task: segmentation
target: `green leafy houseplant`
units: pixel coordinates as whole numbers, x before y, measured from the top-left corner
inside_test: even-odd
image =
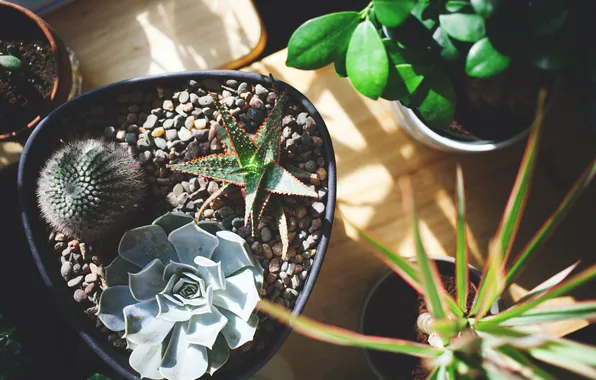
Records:
[[[540,1],[476,0],[372,0],[361,12],[347,11],[328,14],[305,22],[293,33],[288,44],[287,66],[312,71],[332,63],[339,77],[348,77],[355,89],[369,98],[395,100],[416,111],[424,122],[431,128],[448,132],[455,115],[463,75],[473,78],[486,78],[498,76],[514,63],[527,66],[530,70],[543,71],[561,70],[576,64],[593,73],[596,54],[580,55],[586,48],[577,44],[574,25],[579,5],[579,1],[549,0]]]
[[[286,92],[279,95],[275,105],[264,123],[253,138],[240,126],[226,108],[220,103],[217,95],[212,95],[218,110],[223,117],[223,126],[218,124],[219,133],[226,150],[226,154],[216,154],[169,166],[170,170],[208,177],[225,183],[218,191],[214,192],[199,211],[199,216],[211,201],[230,189],[230,185],[241,187],[245,198],[245,224],[250,223],[253,234],[267,205],[271,203],[272,213],[277,218],[284,254],[288,251],[289,243],[287,220],[281,202],[276,198],[272,199],[272,195],[291,195],[318,198],[318,193],[297,178],[310,178],[310,173],[290,165],[280,163],[281,149],[281,123],[288,100]]]
[[[590,320],[596,318],[596,301],[579,302],[568,306],[544,307],[543,302],[565,295],[596,277],[596,264],[578,273],[572,274],[577,263],[565,269],[530,291],[527,295],[508,308],[496,314],[489,314],[491,306],[515,280],[546,240],[575,200],[590,183],[596,173],[596,160],[592,161],[553,214],[543,225],[516,258],[507,265],[514,239],[523,213],[536,160],[542,116],[540,107],[535,120],[517,178],[497,231],[490,244],[488,257],[476,295],[471,307],[467,308],[468,283],[468,253],[465,228],[465,210],[463,176],[459,167],[457,173],[457,206],[455,274],[457,293],[454,298],[444,290],[433,261],[428,258],[420,237],[410,181],[401,182],[404,206],[410,220],[416,251],[416,260],[414,264],[388,249],[368,233],[357,228],[360,237],[372,245],[376,254],[401,277],[424,297],[429,313],[419,315],[418,328],[429,335],[429,345],[387,337],[369,336],[323,324],[304,317],[295,316],[278,305],[262,300],[257,307],[262,311],[291,326],[298,332],[312,338],[335,344],[411,355],[426,359],[432,369],[429,379],[481,378],[554,379],[539,363],[544,362],[589,378],[596,378],[596,348],[548,335],[542,327],[545,323],[583,318]]]
[[[180,213],[167,213],[148,225],[130,230],[123,235],[119,247],[119,255],[105,270],[105,278],[108,286],[102,293],[99,304],[98,317],[111,331],[123,331],[129,349],[133,349],[129,359],[130,366],[146,379],[193,380],[207,373],[212,374],[224,365],[228,359],[230,351],[252,340],[258,323],[258,317],[253,311],[258,301],[263,279],[262,268],[253,261],[248,244],[236,234],[225,230],[219,223],[207,221],[195,223],[192,217]]]

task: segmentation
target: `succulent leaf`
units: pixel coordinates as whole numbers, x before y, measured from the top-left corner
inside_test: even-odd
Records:
[[[292,165],[286,164],[282,166],[292,175],[297,178],[304,179],[309,179],[312,175],[312,173],[294,166]]]
[[[127,285],[129,280],[129,273],[136,273],[142,268],[118,256],[107,266],[104,269],[104,274],[106,282],[108,286],[121,285]]]
[[[217,238],[196,225],[195,223],[187,223],[187,224],[173,231],[169,234],[168,239],[178,254],[180,263],[191,265],[194,261],[194,258],[198,256],[204,257],[209,259],[219,244],[219,242]]]
[[[228,359],[230,354],[230,350],[225,339],[222,334],[218,336],[213,347],[209,352],[209,367],[206,372],[212,375],[226,363]]]
[[[256,266],[250,256],[250,249],[246,241],[236,234],[229,231],[219,231],[216,235],[219,240],[219,245],[215,250],[212,257],[212,260],[221,264],[221,268],[226,278],[234,273],[238,273],[243,268]]]
[[[255,314],[250,315],[250,317],[246,319],[241,318],[235,314],[224,309],[220,309],[221,313],[228,319],[226,326],[222,329],[222,333],[228,345],[231,349],[235,349],[243,345],[252,339],[256,330],[259,320],[258,316]]]
[[[260,298],[256,287],[252,270],[247,268],[232,276],[226,278],[226,287],[225,292],[215,294],[213,298],[213,304],[221,308],[228,310],[244,320],[248,320]]]
[[[261,126],[255,135],[254,140],[255,144],[260,147],[263,145],[271,132],[272,131],[277,131],[277,133],[281,133],[281,123],[283,116],[284,111],[289,99],[285,89],[278,98],[275,106],[265,121]],[[270,159],[277,161],[280,159],[277,153]],[[276,148],[278,151],[279,149],[277,146]]]
[[[256,210],[254,209],[255,203],[256,198],[260,187],[264,177],[264,173],[260,170],[259,172],[246,174],[245,177],[245,186],[244,190],[245,198],[245,225],[247,225],[249,221],[253,220],[256,221],[255,214],[258,216],[261,210],[260,209]],[[253,222],[253,231],[256,227]]]
[[[154,259],[153,261],[140,271],[129,275],[130,292],[137,301],[144,301],[152,299],[161,291],[162,291],[167,284],[162,277],[165,267],[159,259]]]
[[[282,244],[282,258],[285,258],[287,252],[289,248],[289,234],[287,220],[281,201],[279,199],[275,199],[272,203],[272,213],[274,217],[278,222],[278,228]]]
[[[186,308],[184,304],[178,300],[175,300],[170,296],[162,294],[157,294],[156,299],[158,309],[158,313],[155,318],[174,323],[179,322],[186,322],[193,316],[192,312]],[[206,303],[202,304],[207,307],[200,308],[203,313],[208,313],[211,309]]]
[[[163,342],[175,323],[162,318],[157,318],[159,311],[158,300],[154,300],[144,301],[127,306],[123,310],[125,321],[125,333],[124,338],[138,345],[157,345]]]
[[[228,321],[226,317],[221,314],[215,306],[210,313],[195,315],[189,319],[186,325],[185,324],[186,339],[189,343],[201,345],[206,347],[212,349],[219,334]]]
[[[318,194],[313,190],[308,187],[302,182],[295,177],[288,171],[276,163],[268,165],[263,179],[262,186],[268,191],[277,194],[302,196],[318,198]]]
[[[123,311],[124,308],[130,305],[137,303],[137,301],[133,296],[128,286],[122,285],[115,285],[107,288],[101,293],[98,311],[98,316],[104,325],[111,330],[116,331],[124,330],[125,326],[125,321]]]
[[[159,371],[163,377],[170,379],[185,380],[194,380],[202,376],[208,368],[208,364],[207,349],[203,346],[189,343],[185,338],[183,328],[181,324],[177,324],[173,329],[169,343],[164,353]]]
[[[152,224],[160,226],[164,231],[167,236],[173,231],[193,221],[192,217],[184,213],[180,212],[169,212],[154,220]]]
[[[207,285],[212,287],[213,290],[225,289],[225,278],[224,273],[221,266],[221,261],[215,262],[211,260],[200,256],[194,257],[194,262],[197,266],[198,276],[205,281]]]
[[[119,246],[119,255],[124,259],[142,268],[149,264],[154,259],[159,259],[164,265],[168,264],[170,260],[177,261],[178,259],[175,249],[168,240],[167,236],[161,227],[154,225],[149,225],[133,229],[126,232],[121,239]]]
[[[0,55],[0,66],[4,68],[6,70],[11,71],[20,69],[22,66],[22,61],[18,58],[14,56],[10,55]]]
[[[241,167],[237,160],[237,156],[231,155],[221,155],[213,155],[199,158],[189,161],[177,164],[167,165],[171,170],[189,174],[200,175],[210,178],[234,184],[238,186],[244,186],[244,178],[238,171]]]
[[[129,363],[133,369],[139,373],[141,378],[154,379],[162,379],[163,377],[159,370],[162,359],[162,350],[164,349],[161,344],[152,346],[148,345],[139,345],[134,348],[129,358]]]

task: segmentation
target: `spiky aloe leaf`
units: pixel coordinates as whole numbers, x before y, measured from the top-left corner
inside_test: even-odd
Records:
[[[177,164],[167,165],[172,170],[189,174],[200,175],[213,179],[231,183],[240,186],[244,186],[244,178],[240,171],[241,168],[235,156],[227,154],[223,154],[219,155],[213,155],[199,158],[189,161]]]
[[[423,246],[418,227],[419,223],[416,211],[411,182],[408,178],[403,178],[399,181],[403,202],[403,207],[406,215],[409,217],[413,236],[418,268],[418,275],[428,309],[435,320],[447,318],[447,309],[445,303],[446,293],[443,287],[436,268],[434,264],[428,257]]]
[[[255,202],[264,174],[263,172],[257,172],[253,173],[245,174],[245,190],[244,188],[245,196],[245,225],[251,220],[255,220],[255,213],[257,217],[260,213],[261,209],[255,210]],[[257,226],[252,226],[255,228]]]
[[[276,194],[291,195],[305,196],[317,198],[318,196],[317,192],[311,189],[285,169],[276,163],[272,163],[267,168],[263,179],[262,186],[266,190]]]
[[[285,169],[293,175],[294,177],[302,179],[310,179],[312,173],[289,164],[284,164],[283,167]]]
[[[556,210],[546,222],[541,227],[526,246],[520,253],[507,273],[506,278],[506,286],[511,285],[533,257],[541,245],[547,240],[566,214],[570,208],[588,186],[591,182],[596,174],[596,160],[593,160],[592,162],[575,183]]]
[[[226,193],[230,188],[230,184],[226,183],[225,183],[216,191],[209,196],[201,206],[197,212],[197,221],[207,207],[210,207],[212,201],[214,200],[221,195]]]
[[[278,222],[278,226],[282,244],[282,258],[286,258],[289,247],[289,236],[287,220],[282,204],[278,198],[275,198],[272,204],[272,213],[274,217]]]
[[[554,322],[562,320],[581,319],[596,320],[596,301],[583,301],[581,302],[577,302],[571,305],[558,306],[546,308],[538,308],[529,310],[520,316],[503,321],[501,324],[507,326],[535,324]]]
[[[310,338],[329,343],[344,346],[349,346],[410,355],[414,356],[431,358],[439,356],[443,350],[432,347],[428,345],[399,339],[371,336],[360,334],[355,332],[321,323],[304,316],[294,315],[284,308],[268,301],[261,300],[256,308],[281,322],[292,326],[295,331]]]
[[[457,300],[459,307],[465,311],[467,307],[467,298],[469,282],[468,257],[468,249],[466,235],[465,202],[465,195],[462,168],[458,165],[456,175],[456,188],[457,200],[456,204],[457,214],[456,233],[457,237],[456,256],[456,278]]]
[[[281,123],[283,116],[284,111],[289,99],[285,89],[278,98],[273,109],[267,118],[261,126],[255,135],[254,141],[257,146],[261,146],[265,138],[269,132],[273,129],[279,129],[281,133]]]
[[[279,157],[281,151],[279,146],[281,142],[281,132],[280,128],[271,128],[266,132],[264,137],[256,152],[254,157],[253,162],[263,163],[265,165],[270,162],[279,161]]]
[[[596,279],[596,264],[595,264],[556,286],[551,288],[544,293],[536,297],[517,304],[502,312],[496,315],[485,318],[476,324],[477,327],[486,324],[498,324],[515,317],[522,315],[528,311],[533,309],[548,300],[565,295],[580,286]]]
[[[220,103],[217,94],[211,94],[212,98],[213,98],[217,109],[220,113],[229,139],[229,143],[224,143],[228,146],[233,147],[235,155],[240,166],[244,166],[249,164],[256,151],[257,147],[249,135],[243,128],[239,126],[235,119],[224,106]]]

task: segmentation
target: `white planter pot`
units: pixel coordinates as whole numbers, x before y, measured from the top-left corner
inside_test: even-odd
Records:
[[[478,140],[474,141],[465,141],[443,136],[426,126],[410,108],[403,106],[399,101],[391,101],[389,103],[402,129],[406,131],[411,136],[418,141],[428,146],[442,151],[451,152],[476,153],[492,151],[508,147],[524,139],[529,134],[529,127],[521,133],[503,141]]]

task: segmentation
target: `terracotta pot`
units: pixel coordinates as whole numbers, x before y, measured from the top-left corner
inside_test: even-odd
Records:
[[[56,76],[50,96],[49,100],[40,114],[38,115],[25,126],[17,126],[14,131],[0,135],[0,141],[21,137],[24,132],[30,132],[47,114],[74,95],[73,87],[77,86],[73,77],[73,71],[69,54],[65,44],[61,40],[54,30],[41,18],[37,15],[24,7],[8,2],[0,1],[0,22],[6,19],[8,23],[14,23],[23,17],[30,19],[40,30],[48,41],[51,47],[57,65]]]

